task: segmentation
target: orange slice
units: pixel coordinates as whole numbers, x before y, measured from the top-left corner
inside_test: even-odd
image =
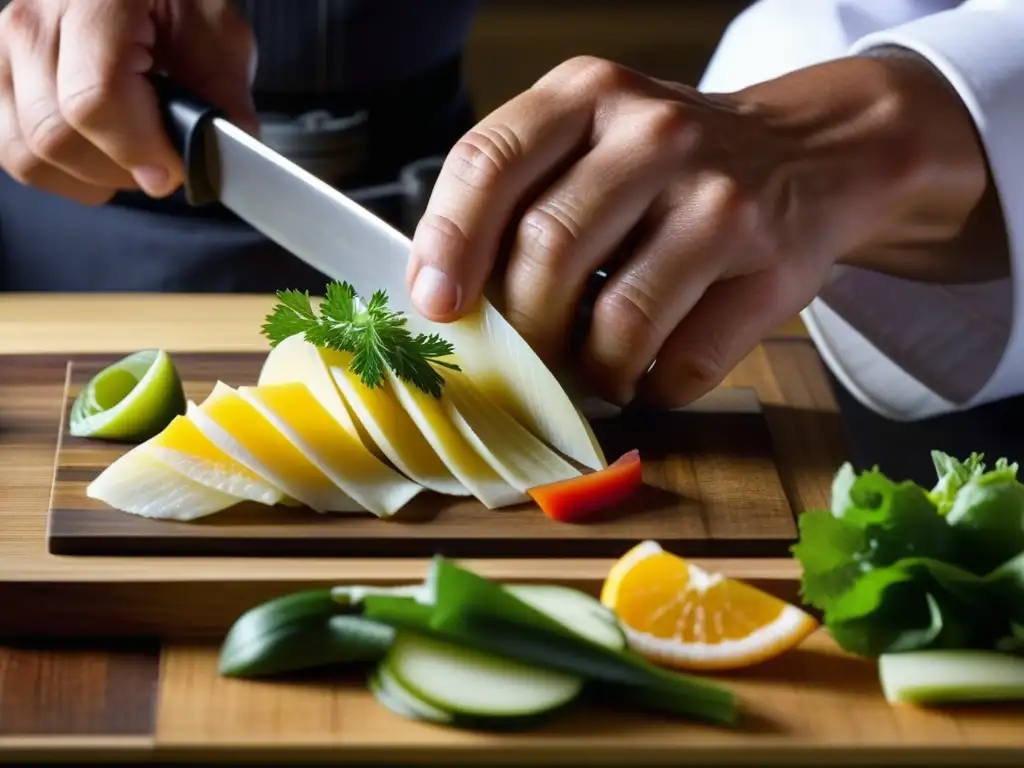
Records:
[[[747,584],[708,572],[664,550],[655,541],[644,541],[619,559],[609,572],[602,589],[601,601],[619,617],[631,648],[652,661],[677,668],[699,670],[726,670],[749,666],[776,656],[797,645],[818,627],[817,621],[799,608]]]

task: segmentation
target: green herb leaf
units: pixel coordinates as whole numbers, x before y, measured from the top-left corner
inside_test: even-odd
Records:
[[[413,336],[406,327],[407,321],[403,314],[389,309],[387,293],[377,290],[364,306],[352,286],[343,282],[333,282],[327,285],[318,317],[312,307],[308,294],[290,290],[277,293],[280,302],[268,316],[262,330],[273,346],[298,333],[302,333],[307,341],[318,346],[352,353],[352,359],[349,368],[367,387],[374,388],[382,385],[389,369],[400,379],[435,397],[441,396],[445,379],[433,366],[438,366],[455,371],[462,370],[453,361],[442,359],[455,353],[452,345],[436,334]]]
[[[308,292],[301,292],[294,290],[284,290],[277,293],[279,303],[267,317],[261,331],[270,341],[272,347],[284,340],[298,333],[306,333],[319,326],[319,321],[312,307]]]

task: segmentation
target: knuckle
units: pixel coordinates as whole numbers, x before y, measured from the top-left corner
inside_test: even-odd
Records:
[[[658,100],[650,104],[646,109],[642,119],[645,133],[650,140],[659,146],[672,146],[690,148],[699,143],[701,136],[700,124],[692,116],[689,109],[682,103],[669,100]]]
[[[12,0],[0,14],[0,36],[16,36],[27,41],[34,41],[38,36],[41,30],[41,21],[33,3],[26,0]]]
[[[706,388],[712,387],[720,383],[728,371],[727,356],[723,340],[713,335],[708,335],[703,338],[699,347],[693,348],[682,353],[680,365],[686,379]]]
[[[439,241],[440,245],[439,251],[447,256],[457,258],[462,255],[469,240],[464,231],[451,217],[428,211],[422,217],[418,223],[415,238],[418,242],[423,236],[422,232],[429,232]]]
[[[565,272],[580,239],[580,229],[571,212],[558,202],[550,201],[529,210],[521,220],[516,233],[516,254],[531,272],[549,276]]]
[[[731,174],[724,173],[708,174],[703,182],[700,199],[700,215],[707,221],[716,223],[720,228],[726,225],[734,238],[744,238],[753,245],[752,238],[764,225],[762,206],[758,197],[748,186]]]
[[[31,121],[24,134],[27,147],[37,156],[45,160],[53,160],[65,153],[74,140],[77,134],[65,120],[59,111],[42,110],[42,116]]]
[[[508,126],[496,125],[494,126],[478,126],[465,135],[452,149],[446,161],[446,167],[452,177],[474,189],[488,188],[495,184],[499,178],[522,153],[521,143],[515,133]]]
[[[114,90],[110,78],[105,77],[96,82],[67,94],[60,94],[59,99],[60,111],[69,125],[76,128],[87,128],[98,124],[111,101]]]
[[[601,92],[608,92],[623,89],[631,79],[629,70],[611,61],[594,57],[580,57],[585,60],[579,64],[576,74],[570,79],[570,83],[576,87],[585,90]]]
[[[569,59],[554,68],[536,84],[540,87],[552,87],[574,92],[582,91],[587,92],[595,91],[602,92],[615,90],[624,86],[630,79],[629,70],[613,62],[595,56],[581,55]]]
[[[656,302],[652,296],[640,286],[623,280],[613,290],[603,293],[594,305],[594,322],[599,324],[602,332],[610,334],[618,340],[620,348],[639,352],[659,345],[663,333],[656,314]]]

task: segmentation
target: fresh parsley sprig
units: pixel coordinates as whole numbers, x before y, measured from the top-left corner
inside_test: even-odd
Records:
[[[327,285],[319,316],[312,306],[308,292],[285,290],[277,292],[279,302],[268,316],[261,330],[273,346],[296,334],[302,333],[307,341],[317,346],[348,352],[353,356],[349,368],[366,386],[373,388],[382,385],[388,368],[400,379],[435,397],[440,397],[445,381],[434,365],[457,371],[461,370],[457,364],[440,359],[454,353],[452,345],[436,334],[413,336],[406,327],[407,320],[401,312],[389,310],[387,292],[376,290],[364,307],[352,286],[346,282],[333,281]]]

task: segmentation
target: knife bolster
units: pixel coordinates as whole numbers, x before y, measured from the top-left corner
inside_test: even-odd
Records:
[[[184,171],[183,185],[186,199],[191,206],[201,206],[217,201],[217,195],[208,176],[204,143],[206,125],[215,118],[224,116],[220,110],[204,102],[164,75],[150,72],[149,78],[156,92],[161,109],[165,130],[173,145],[182,158]]]

